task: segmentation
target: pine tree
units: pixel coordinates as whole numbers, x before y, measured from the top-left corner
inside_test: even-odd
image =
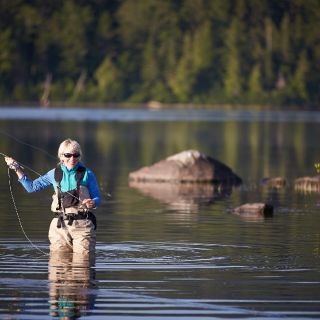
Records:
[[[112,61],[110,57],[106,56],[105,58],[95,73],[94,76],[98,84],[98,91],[99,95],[98,96],[100,101],[107,101],[118,100],[117,97],[121,96],[122,92],[122,84],[121,73],[116,66]]]
[[[253,68],[250,75],[249,80],[248,86],[249,96],[254,99],[259,98],[260,98],[264,91],[262,85],[262,79],[261,72],[261,68],[259,64],[256,64]]]
[[[192,89],[195,82],[195,75],[192,57],[192,40],[190,34],[186,34],[184,38],[184,42],[182,55],[177,65],[175,72],[172,77],[169,81],[169,84],[174,94],[175,94],[179,101],[183,102],[187,102],[191,95]]]
[[[240,59],[239,48],[237,44],[240,29],[240,21],[235,18],[232,22],[227,32],[226,39],[226,53],[227,57],[226,62],[226,70],[224,80],[224,86],[227,97],[236,97],[240,95],[242,86],[241,84],[240,63]]]
[[[296,69],[294,75],[293,74],[292,84],[291,84],[297,98],[305,101],[308,97],[307,84],[307,75],[309,68],[306,52],[304,49],[300,54]]]
[[[202,25],[198,27],[194,34],[192,47],[193,58],[192,56],[193,65],[196,71],[201,71],[208,68],[212,65],[214,49],[213,44],[213,38],[211,22],[207,19]]]

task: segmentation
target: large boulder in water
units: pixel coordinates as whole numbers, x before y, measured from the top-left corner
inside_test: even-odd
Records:
[[[129,174],[129,179],[137,181],[155,181],[162,182],[166,181],[185,182],[212,182],[217,183],[237,185],[242,183],[241,178],[234,173],[229,167],[215,159],[203,154],[196,150],[188,150],[177,154],[173,155],[150,166],[144,167]]]

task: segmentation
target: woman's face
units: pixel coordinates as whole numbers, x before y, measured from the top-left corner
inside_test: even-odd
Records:
[[[76,166],[80,159],[80,153],[72,148],[72,146],[69,146],[65,148],[64,152],[61,157],[61,160],[63,163],[69,170]]]

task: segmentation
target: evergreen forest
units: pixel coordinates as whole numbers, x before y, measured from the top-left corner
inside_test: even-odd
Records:
[[[49,102],[84,103],[142,103],[157,101],[162,103],[223,104],[291,105],[318,107],[320,98],[320,0],[0,0],[0,103],[17,102],[37,102],[45,104]]]

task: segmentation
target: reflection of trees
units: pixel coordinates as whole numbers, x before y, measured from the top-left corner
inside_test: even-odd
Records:
[[[0,129],[9,133],[26,142],[37,146],[54,155],[60,142],[67,137],[73,137],[81,143],[85,156],[85,162],[94,170],[100,183],[103,187],[107,184],[109,192],[123,197],[127,196],[127,191],[121,188],[127,184],[127,174],[138,167],[149,165],[172,154],[188,149],[193,148],[218,159],[230,167],[242,177],[245,184],[257,183],[264,177],[282,176],[289,181],[300,176],[313,174],[313,164],[318,158],[318,151],[314,144],[315,139],[319,134],[319,128],[316,124],[304,123],[294,123],[263,121],[254,121],[254,115],[253,120],[249,122],[234,121],[230,122],[185,122],[181,121],[167,122],[103,122],[99,123],[77,122],[56,122],[52,125],[47,122],[27,121],[9,121],[0,123]],[[21,161],[39,172],[44,172],[55,165],[55,160],[49,158],[44,154],[25,145],[21,145],[4,135],[0,135],[1,152],[11,154]],[[17,191],[15,195],[20,206],[27,205],[33,199],[39,199],[39,195],[25,197],[23,192]],[[0,166],[0,177],[4,185],[7,180],[7,174],[5,166]],[[125,202],[120,200],[117,205],[121,206]],[[13,187],[20,190],[16,183]],[[24,221],[28,226],[29,220]]]
[[[59,143],[68,136],[78,139],[83,147],[86,161],[90,159],[90,166],[96,168],[95,161],[116,161],[116,164],[129,170],[152,163],[168,156],[186,149],[196,149],[220,160],[244,177],[242,162],[250,163],[250,176],[258,181],[264,176],[284,176],[292,175],[296,177],[308,174],[306,166],[306,159],[312,159],[311,168],[318,155],[315,148],[307,149],[308,143],[312,148],[314,139],[318,134],[319,129],[312,125],[303,123],[263,122],[252,121],[248,122],[146,122],[124,123],[106,123],[92,124],[79,122],[73,123],[67,122],[55,123],[52,127],[45,122],[18,122],[2,123],[0,129],[9,133],[26,142],[37,146],[55,156]],[[55,160],[38,151],[14,141],[2,134],[0,140],[1,152],[12,154],[34,168],[42,172],[56,164]],[[4,167],[0,167],[0,174],[5,175]],[[108,176],[112,175],[114,168],[108,171]],[[121,178],[126,179],[126,174],[122,173]],[[290,158],[290,166],[286,163]],[[116,167],[112,162],[109,166]]]
[[[95,259],[93,255],[84,255],[68,252],[51,251],[50,255],[49,266],[49,275],[50,315],[54,317],[58,317],[62,319],[73,319],[88,315],[89,314],[88,310],[92,310],[94,308],[95,298],[95,294],[92,289],[95,284],[95,273],[92,267]]]

